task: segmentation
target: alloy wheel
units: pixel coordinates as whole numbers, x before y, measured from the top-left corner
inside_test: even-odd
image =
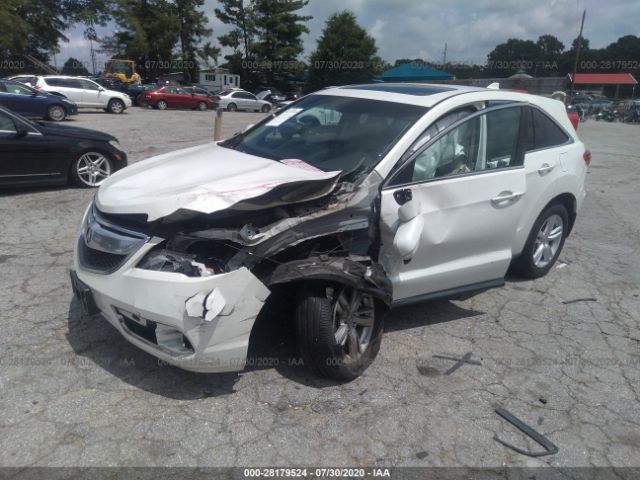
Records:
[[[369,295],[350,287],[345,287],[340,292],[334,304],[333,313],[334,335],[337,345],[342,348],[347,363],[355,362],[361,357],[369,345],[372,335],[375,317],[375,307],[373,298]]]
[[[536,237],[535,246],[533,250],[533,261],[535,266],[539,268],[545,268],[549,263],[553,261],[557,253],[562,240],[564,226],[562,216],[555,214],[547,218],[542,224]]]
[[[122,113],[124,109],[124,105],[121,101],[117,100],[113,100],[111,103],[110,108],[111,112],[117,114]]]
[[[54,121],[63,121],[66,115],[64,108],[58,105],[54,105],[49,108],[48,113],[49,118]]]
[[[167,104],[164,100],[160,100],[157,104],[157,108],[161,110],[165,110],[167,108]]]
[[[105,179],[109,177],[111,173],[111,166],[109,161],[103,154],[95,152],[87,152],[81,156],[76,165],[78,178],[87,186],[95,187],[101,185]]]

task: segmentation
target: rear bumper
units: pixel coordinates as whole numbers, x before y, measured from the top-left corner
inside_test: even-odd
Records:
[[[163,361],[183,369],[198,372],[221,372],[242,370],[245,366],[250,333],[256,318],[270,292],[246,267],[224,274],[196,278],[174,273],[147,270],[134,268],[139,261],[160,240],[152,239],[130,258],[115,272],[107,275],[94,273],[85,269],[79,264],[77,248],[74,257],[74,267],[78,278],[91,289],[95,305],[105,319],[119,331],[123,337],[136,346]],[[207,298],[215,298],[216,305],[207,304]],[[209,306],[209,312],[203,307],[203,302]]]

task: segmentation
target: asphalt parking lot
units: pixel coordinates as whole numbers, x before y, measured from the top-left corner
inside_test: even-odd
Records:
[[[509,280],[506,286],[462,300],[443,300],[395,310],[386,317],[386,331],[379,357],[360,379],[341,385],[315,378],[289,360],[286,346],[275,345],[273,365],[232,374],[194,374],[161,364],[128,343],[100,317],[83,317],[72,296],[68,275],[79,221],[94,192],[73,187],[0,191],[0,392],[0,466],[242,466],[351,465],[500,467],[505,466],[640,466],[640,214],[640,131],[638,126],[587,121],[578,130],[594,155],[588,179],[588,196],[558,263],[547,277],[534,281]],[[115,133],[133,163],[149,156],[205,142],[213,137],[213,112],[158,111],[133,108],[122,115],[83,113],[66,123]],[[534,459],[509,450],[494,440],[494,435],[526,449],[541,449],[493,412],[496,406],[505,407],[558,445],[558,454]],[[259,113],[225,113],[223,131],[227,136],[262,117]],[[444,374],[454,362],[431,357],[436,354],[460,356],[470,351],[482,365],[465,364],[449,376]]]

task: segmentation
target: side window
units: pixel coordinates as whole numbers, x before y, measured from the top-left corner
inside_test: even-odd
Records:
[[[503,168],[514,166],[516,161],[517,147],[520,126],[521,108],[506,108],[490,112],[486,116],[486,122],[487,132],[485,161],[480,160],[479,167],[475,170],[480,170],[496,168]]]
[[[8,133],[6,132],[14,133],[17,131],[14,123],[12,119],[7,115],[4,112],[0,112],[0,133]]]
[[[564,132],[545,114],[536,108],[531,108],[532,114],[532,120],[535,140],[533,149],[540,149],[554,147],[566,143],[569,139],[565,132]]]
[[[243,98],[242,95],[242,93],[234,93],[230,96],[233,98]]]
[[[33,91],[25,86],[18,83],[6,83],[5,86],[8,93],[18,94],[25,95],[32,95]]]
[[[53,86],[58,87],[64,86],[61,80],[62,79],[52,78],[46,78],[45,81],[49,86]]]
[[[405,160],[433,138],[440,132],[444,130],[453,124],[471,114],[476,112],[476,108],[470,106],[456,109],[445,114],[429,126],[417,140],[413,144],[403,156],[402,162]]]
[[[426,181],[434,179],[515,166],[520,164],[518,156],[518,141],[522,108],[518,107],[503,108],[475,116],[447,131],[407,162],[391,181],[390,185]],[[434,136],[440,133],[434,132]]]
[[[94,83],[87,80],[83,80],[81,79],[76,81],[80,83],[80,87],[84,89],[91,90],[97,90],[99,89],[98,85],[94,84]]]

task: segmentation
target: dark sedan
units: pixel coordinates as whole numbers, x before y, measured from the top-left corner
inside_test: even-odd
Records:
[[[77,127],[63,126],[45,122],[33,122],[0,106],[0,186],[55,184],[65,184],[70,180],[82,187],[97,187],[114,172],[127,166],[127,157],[120,147],[115,137],[101,132]]]
[[[63,121],[67,116],[77,114],[78,112],[76,104],[61,96],[53,95],[43,91],[39,91],[19,82],[11,80],[0,80],[0,105],[22,115],[29,117],[43,118],[55,121]]]

